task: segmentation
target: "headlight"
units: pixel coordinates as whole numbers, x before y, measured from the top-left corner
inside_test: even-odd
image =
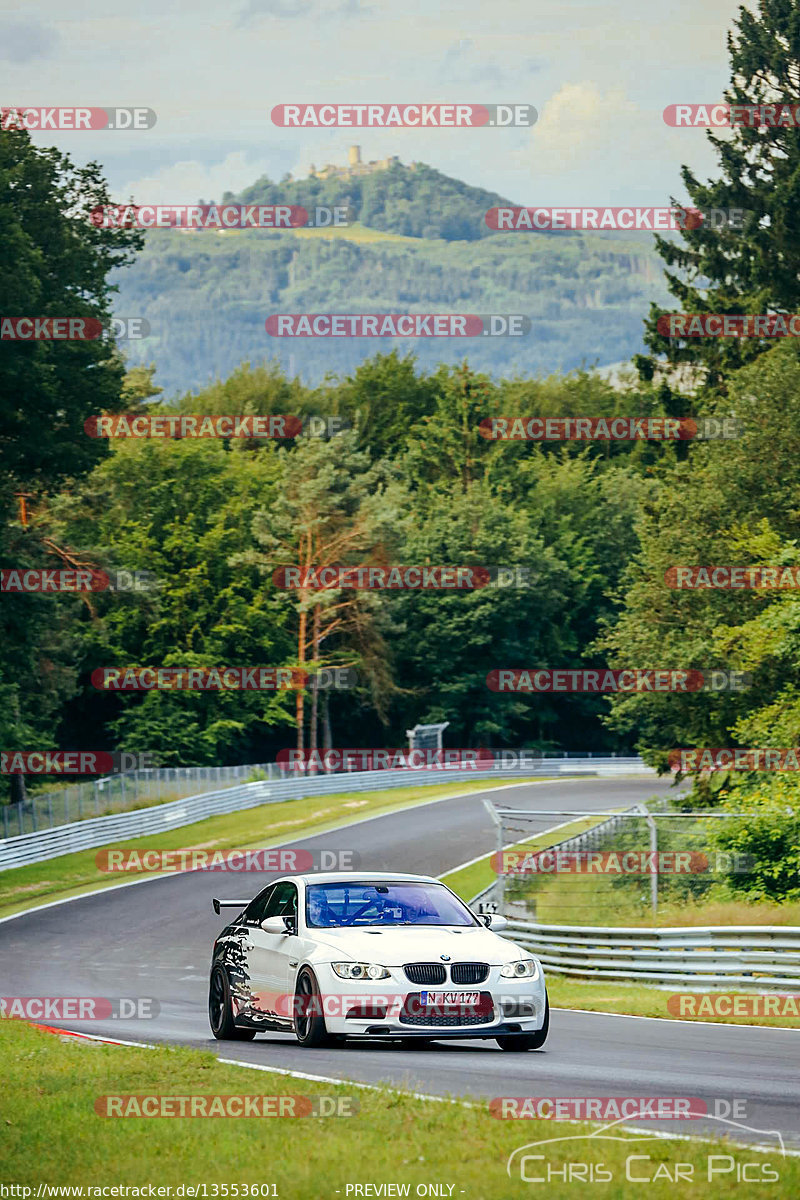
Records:
[[[503,965],[500,972],[501,977],[506,978],[538,978],[539,974],[538,963],[533,959],[521,959]]]
[[[352,962],[341,962],[332,964],[333,971],[340,977],[346,979],[376,980],[390,978],[390,971],[383,965]]]

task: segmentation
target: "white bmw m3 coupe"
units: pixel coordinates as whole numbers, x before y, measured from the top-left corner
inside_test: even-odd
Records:
[[[540,1049],[549,1034],[549,1006],[541,964],[525,950],[497,934],[507,923],[501,916],[478,916],[445,885],[434,878],[403,873],[338,873],[289,876],[270,884],[251,901],[213,899],[214,909],[234,908],[238,915],[221,931],[213,947],[209,995],[209,1021],[215,1038],[250,1040],[260,1031],[293,1032],[302,1046],[316,1047],[346,1038],[389,1038],[419,1045],[438,1038],[494,1038],[504,1051]]]

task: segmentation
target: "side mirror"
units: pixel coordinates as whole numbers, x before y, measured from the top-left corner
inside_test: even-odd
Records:
[[[486,926],[494,932],[498,932],[507,928],[508,924],[507,918],[499,914],[484,914],[483,919]]]
[[[274,916],[263,919],[260,925],[263,931],[269,934],[277,934],[284,935],[288,932],[286,923],[287,919],[282,916]]]

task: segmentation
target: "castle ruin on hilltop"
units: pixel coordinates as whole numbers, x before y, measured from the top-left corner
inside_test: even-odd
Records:
[[[309,169],[309,176],[322,180],[335,179],[346,179],[366,175],[385,170],[400,162],[399,156],[394,155],[381,160],[373,160],[369,162],[361,161],[361,145],[351,145],[348,152],[348,166],[338,166],[334,164],[328,164],[318,171],[312,162]],[[410,169],[415,169],[417,164],[411,162]]]

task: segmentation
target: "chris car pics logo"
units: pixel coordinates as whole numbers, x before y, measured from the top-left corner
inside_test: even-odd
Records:
[[[768,1146],[767,1152],[754,1150],[746,1145],[725,1147],[724,1152],[702,1148],[692,1163],[689,1153],[664,1154],[665,1142],[660,1138],[625,1129],[622,1122],[643,1119],[633,1111],[615,1121],[601,1126],[591,1133],[537,1140],[519,1147],[509,1155],[506,1168],[509,1178],[526,1184],[603,1183],[622,1182],[641,1185],[655,1184],[702,1185],[712,1182],[761,1184],[777,1182],[781,1178],[779,1167],[786,1154],[783,1138],[779,1131],[756,1129],[738,1121],[708,1113],[703,1119],[718,1122],[724,1127],[716,1134],[743,1133],[750,1135],[749,1140]],[[636,1147],[620,1161],[617,1147],[621,1146]]]

